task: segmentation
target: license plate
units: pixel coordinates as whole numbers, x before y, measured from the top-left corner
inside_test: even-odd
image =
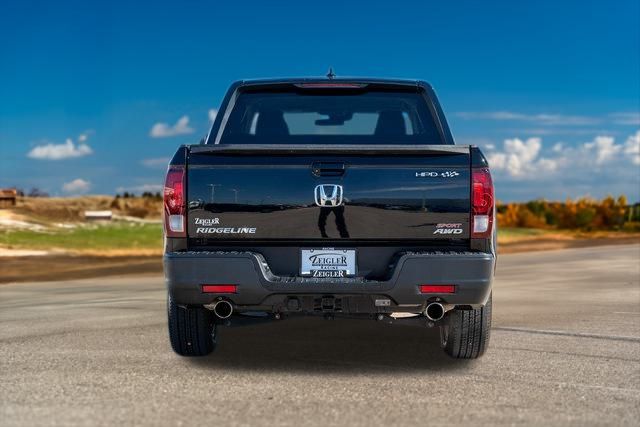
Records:
[[[301,276],[323,278],[334,278],[351,277],[356,274],[356,251],[353,249],[342,249],[324,248],[320,249],[301,249]]]

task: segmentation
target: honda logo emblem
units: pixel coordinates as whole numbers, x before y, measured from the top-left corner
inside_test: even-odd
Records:
[[[314,192],[316,206],[317,205],[321,207],[330,206],[338,206],[342,205],[343,199],[343,187],[340,185],[326,184],[316,186]]]

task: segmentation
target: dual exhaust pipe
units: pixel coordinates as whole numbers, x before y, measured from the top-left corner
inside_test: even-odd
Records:
[[[424,312],[424,314],[429,320],[434,321],[438,321],[442,319],[446,313],[445,307],[441,303],[433,302],[428,304]]]
[[[441,303],[433,302],[428,304],[424,312],[425,317],[432,321],[438,321],[442,319],[446,313],[445,307]],[[216,302],[213,306],[213,311],[216,316],[221,319],[226,319],[230,317],[233,313],[233,305],[229,301],[225,300],[221,300]]]
[[[213,306],[213,311],[216,316],[221,319],[226,319],[230,317],[233,313],[233,305],[229,301],[225,300],[218,300]]]

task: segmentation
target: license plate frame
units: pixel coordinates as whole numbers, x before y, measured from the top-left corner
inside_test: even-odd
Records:
[[[302,248],[300,251],[300,274],[302,277],[321,278],[333,278],[335,279],[353,277],[357,275],[357,251],[353,248]],[[313,259],[314,255],[317,258]]]

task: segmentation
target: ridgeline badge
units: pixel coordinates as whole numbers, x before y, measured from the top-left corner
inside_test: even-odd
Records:
[[[214,218],[194,218],[194,224],[203,227],[197,227],[195,231],[196,234],[255,234],[257,230],[255,227],[212,227],[215,225],[220,225],[220,221],[218,217]]]

